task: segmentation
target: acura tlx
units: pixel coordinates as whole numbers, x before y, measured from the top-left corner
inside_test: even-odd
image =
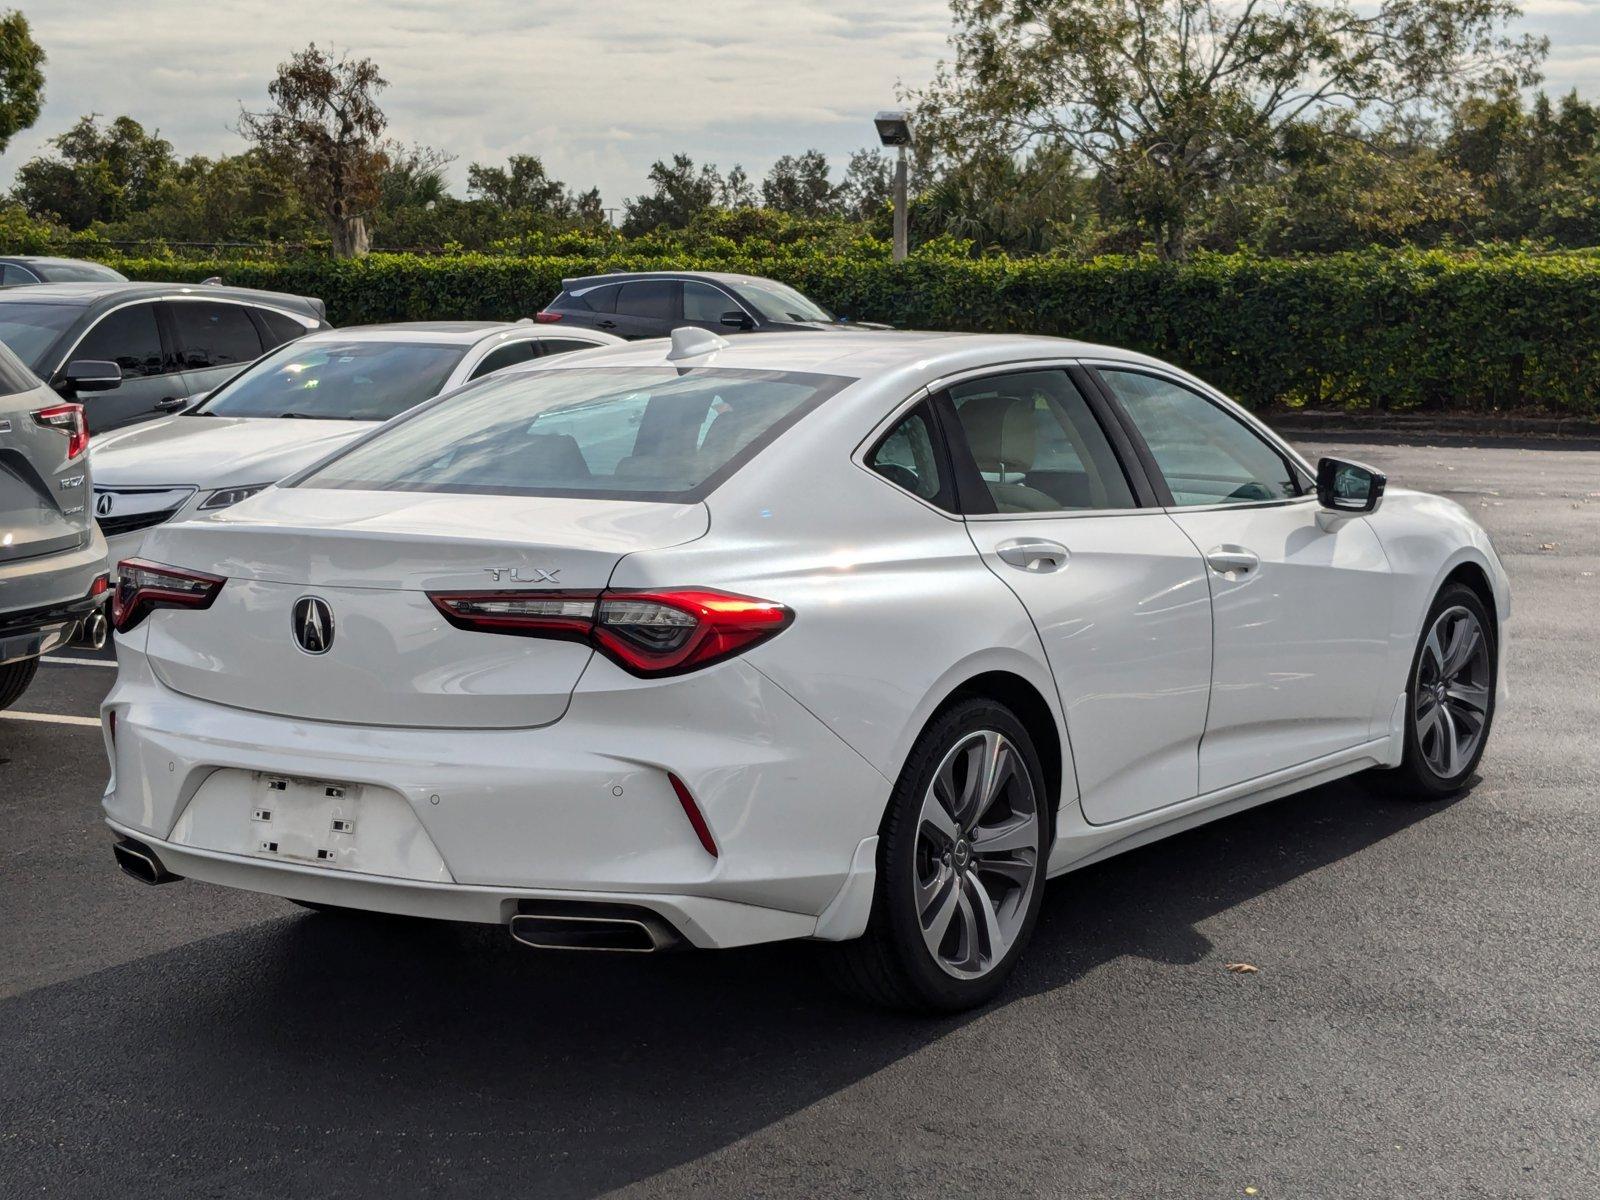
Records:
[[[103,803],[122,867],[149,884],[187,877],[332,908],[504,924],[518,940],[541,947],[650,951],[802,938],[834,942],[842,980],[879,1003],[930,1011],[974,1006],[997,993],[1034,929],[1046,878],[1241,809],[1358,771],[1423,801],[1457,793],[1475,773],[1494,717],[1510,594],[1490,539],[1456,503],[1392,486],[1375,469],[1327,457],[1314,467],[1246,412],[1188,373],[1133,353],[1052,338],[899,333],[757,334],[732,340],[685,328],[669,339],[553,359],[484,379],[425,404],[276,486],[211,516],[159,526],[121,570],[113,606],[120,674],[102,712],[113,772]]]

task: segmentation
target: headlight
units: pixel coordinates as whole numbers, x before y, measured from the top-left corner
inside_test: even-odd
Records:
[[[199,511],[212,511],[232,506],[266,489],[271,484],[261,484],[215,490],[199,506]]]

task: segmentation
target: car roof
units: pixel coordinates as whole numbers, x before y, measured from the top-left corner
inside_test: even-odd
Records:
[[[844,330],[820,332],[743,333],[719,339],[724,344],[710,353],[677,360],[668,359],[671,339],[638,340],[581,355],[582,366],[697,366],[807,372],[857,378],[904,372],[929,381],[968,369],[1049,359],[1107,359],[1172,369],[1169,365],[1137,352],[1071,339],[1034,335],[962,333],[928,331]],[[542,360],[540,369],[560,369],[561,358]]]
[[[537,325],[529,321],[507,322],[477,321],[420,321],[354,326],[318,331],[301,340],[317,341],[342,340],[472,345],[489,338],[514,332],[521,332],[536,336],[563,337],[576,336],[580,341],[593,339],[604,343],[612,340],[609,335],[586,329],[571,330]]]
[[[699,280],[713,282],[735,287],[743,283],[766,283],[781,282],[761,277],[745,274],[721,272],[682,270],[659,270],[661,271],[615,272],[563,279],[563,287],[590,287],[603,284],[643,280]]]
[[[48,282],[29,285],[25,288],[0,292],[0,302],[55,303],[88,306],[105,301],[178,296],[197,296],[277,304],[298,310],[309,310],[313,302],[308,298],[285,293],[205,284],[103,280],[78,282]]]

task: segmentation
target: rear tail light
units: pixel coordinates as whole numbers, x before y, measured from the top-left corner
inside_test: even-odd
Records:
[[[430,593],[430,599],[450,624],[463,629],[526,636],[586,641],[630,673],[646,678],[680,674],[732,657],[779,633],[794,620],[788,607],[769,601],[707,589],[669,589],[636,591]]]
[[[559,323],[563,318],[563,313],[547,310],[542,310],[535,314],[534,320],[539,323]]]
[[[162,608],[207,609],[212,604],[226,581],[224,577],[133,559],[121,562],[118,567],[119,580],[112,601],[112,624],[119,633],[135,628],[151,611]]]
[[[74,403],[64,403],[36,411],[31,414],[33,421],[40,426],[56,430],[68,439],[68,461],[75,460],[85,452],[90,442],[90,435],[86,422],[83,405]]]

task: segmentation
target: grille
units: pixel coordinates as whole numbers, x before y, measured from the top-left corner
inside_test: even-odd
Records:
[[[98,522],[103,533],[108,537],[147,529],[166,522],[177,512],[179,505],[160,511],[116,517],[101,518]]]

